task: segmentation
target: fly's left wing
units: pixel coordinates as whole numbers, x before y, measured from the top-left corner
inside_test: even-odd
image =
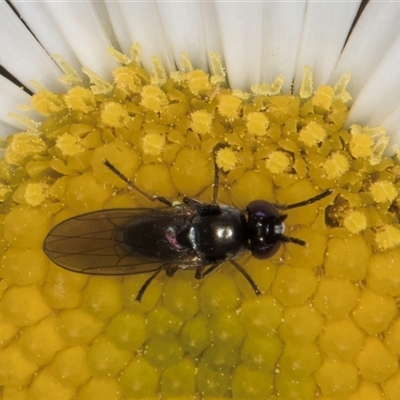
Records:
[[[43,247],[45,253],[55,264],[72,271],[88,274],[103,275],[119,275],[145,273],[157,270],[165,260],[158,258],[156,250],[153,257],[140,255],[140,249],[134,253],[128,249],[118,233],[135,220],[159,219],[174,218],[175,212],[173,208],[150,209],[146,208],[110,209],[79,215],[62,222],[53,228],[45,239]],[[185,264],[185,260],[177,259],[177,263],[181,261]],[[154,247],[155,243],[150,245]]]

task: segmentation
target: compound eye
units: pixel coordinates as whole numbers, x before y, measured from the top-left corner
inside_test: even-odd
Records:
[[[254,257],[258,259],[264,259],[272,257],[278,250],[281,244],[278,236],[275,228],[283,224],[277,220],[281,217],[279,212],[272,203],[261,200],[257,200],[250,203],[247,208],[248,216],[249,239],[251,252]]]
[[[273,204],[270,203],[262,200],[258,200],[251,202],[247,207],[247,211],[249,215],[254,217],[258,219],[259,218],[266,218],[275,217],[276,219],[280,215],[278,211]]]
[[[281,243],[282,242],[277,241],[277,242],[269,244],[270,245],[255,247],[251,247],[251,252],[253,256],[254,257],[258,259],[266,259],[271,257],[279,250]]]

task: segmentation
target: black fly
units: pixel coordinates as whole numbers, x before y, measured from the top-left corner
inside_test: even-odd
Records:
[[[184,198],[182,204],[176,205],[162,197],[156,196],[152,197],[145,193],[106,160],[104,164],[131,187],[150,200],[162,202],[166,207],[155,209],[150,208],[112,209],[91,212],[68,219],[55,226],[46,237],[43,247],[45,253],[56,264],[71,271],[95,275],[120,275],[146,273],[151,273],[137,294],[136,300],[140,301],[146,289],[153,279],[163,270],[171,277],[179,270],[194,269],[196,279],[202,279],[220,266],[223,262],[228,261],[245,277],[256,294],[260,295],[260,291],[251,276],[234,260],[249,249],[255,258],[264,259],[273,256],[284,241],[303,246],[307,244],[302,240],[284,235],[284,221],[288,215],[282,214],[277,210],[286,210],[311,204],[329,195],[332,190],[327,190],[316,196],[304,201],[285,206],[277,205],[261,200],[252,201],[244,211],[230,206],[217,204],[217,200],[219,176],[214,153],[214,182],[213,199],[211,203],[203,203],[194,199]]]

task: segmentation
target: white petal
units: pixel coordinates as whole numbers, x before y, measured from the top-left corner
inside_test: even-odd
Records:
[[[236,88],[248,90],[250,86],[261,82],[262,43],[262,39],[261,35],[263,23],[263,2],[216,2],[216,6],[222,44],[222,51],[226,66],[229,83],[232,88]]]
[[[107,53],[107,48],[111,47],[111,42],[103,28],[94,8],[90,2],[59,2],[45,1],[44,4],[60,30],[72,48],[81,65],[91,69],[103,78],[110,81],[112,77],[112,70],[118,66],[117,62]]]
[[[303,73],[303,67],[307,65],[312,69],[314,76],[314,82],[315,88],[323,84],[332,83],[329,79],[336,65],[359,7],[360,1],[355,1],[333,2],[329,0],[320,1],[308,1],[301,40],[300,51],[298,58],[294,84],[294,92],[298,92],[302,81]]]
[[[214,52],[222,56],[222,45],[218,23],[218,19],[215,4],[214,2],[201,2],[202,9],[202,13],[207,51],[208,56],[210,52]]]
[[[15,127],[10,125],[2,121],[0,121],[0,137],[5,138],[10,135],[17,132],[19,130]]]
[[[175,64],[179,66],[181,58],[181,52],[187,52],[192,63],[195,68],[200,68],[204,70],[208,70],[208,57],[206,49],[206,38],[203,24],[201,3],[197,2],[186,2],[178,3],[162,1],[158,1],[157,5],[166,39],[174,58]]]
[[[397,147],[395,143],[400,144],[400,134],[399,130],[400,122],[400,76],[398,66],[400,62],[400,11],[400,3],[388,3],[374,2],[368,4],[353,32],[339,62],[338,67],[347,69],[353,72],[349,87],[351,94],[355,93],[354,102],[350,110],[347,127],[356,122],[371,126],[385,126],[391,139],[390,144],[386,152],[388,154],[393,154]]]
[[[46,50],[49,55],[59,54],[73,66],[79,72],[81,68],[81,65],[69,43],[61,33],[55,20],[54,20],[43,2],[13,2],[13,5],[20,14],[23,19],[40,43]]]
[[[11,9],[9,5],[4,1],[0,1],[0,64],[14,76],[24,85],[34,92],[35,89],[29,80],[34,79],[53,91],[59,91],[64,89],[64,86],[57,81],[61,74],[60,69],[53,61]]]
[[[396,109],[393,110],[386,120],[382,121],[379,125],[383,125],[385,127],[388,134],[390,138],[389,144],[385,152],[386,155],[389,156],[393,155],[400,147],[400,128],[399,130],[400,122],[400,105],[398,105]]]
[[[306,0],[300,0],[295,2],[268,2],[264,3],[262,46],[263,57],[262,64],[262,83],[271,83],[282,73],[285,77],[285,81],[282,90],[284,92],[289,92],[294,78],[294,75],[297,64],[297,60],[306,7]]]
[[[14,132],[18,129],[24,129],[24,125],[18,121],[8,116],[10,112],[22,115],[23,113],[18,109],[18,105],[29,105],[30,101],[30,95],[4,77],[0,75],[0,120],[4,126],[8,126],[7,132],[5,133],[2,128],[0,131],[3,137],[8,133]],[[24,115],[29,115],[38,119],[38,115],[33,112]]]
[[[125,21],[122,15],[122,11],[121,10],[116,2],[106,2],[107,11],[117,40],[119,44],[120,48],[124,53],[128,55],[130,51],[132,44],[128,30],[125,24]]]
[[[103,29],[111,44],[115,49],[121,50],[121,48],[115,34],[106,2],[101,2],[94,0],[92,0],[91,4],[95,10]]]
[[[151,56],[155,55],[160,58],[163,64],[168,70],[172,70],[176,69],[171,52],[167,43],[156,3],[152,2],[128,2],[120,1],[115,3],[120,8],[122,16],[129,33],[131,42],[138,42],[142,47],[142,61],[145,68],[150,71],[152,70]]]
[[[352,32],[348,40],[330,81],[334,82],[341,76],[344,71],[351,71],[352,77],[347,88],[354,98],[356,98],[384,55],[396,39],[400,32],[400,3],[396,2],[370,2],[363,11]]]
[[[400,58],[400,35],[397,38],[381,60],[377,67],[364,85],[359,95],[356,99],[350,110],[349,118],[347,124],[357,123],[361,123],[372,126],[380,125],[391,116],[400,105],[400,76],[399,72]],[[393,135],[396,132],[388,132]]]

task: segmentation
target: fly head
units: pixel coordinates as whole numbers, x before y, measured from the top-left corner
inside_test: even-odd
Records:
[[[284,221],[287,217],[287,214],[280,214],[276,207],[271,203],[261,200],[252,201],[247,207],[248,221],[248,234],[250,249],[254,257],[260,259],[264,259],[272,257],[279,249],[282,242],[291,242],[300,245],[305,246],[307,243],[300,239],[288,237],[284,235],[285,228]]]

